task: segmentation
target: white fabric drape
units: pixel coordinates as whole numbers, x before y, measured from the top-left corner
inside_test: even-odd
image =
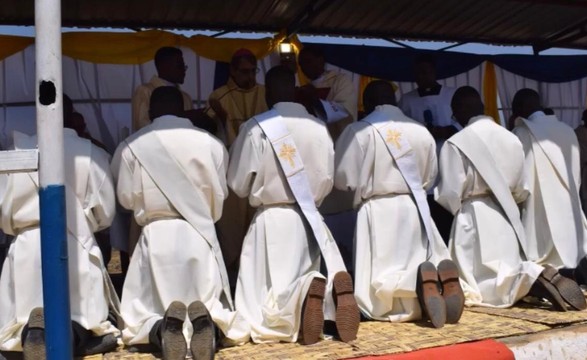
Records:
[[[483,76],[483,64],[482,64],[464,73],[451,77],[443,79],[438,80],[439,83],[444,86],[456,88],[467,85],[473,87],[479,91],[482,92]],[[416,83],[412,82],[395,82],[398,86],[398,90],[396,91],[396,95],[398,102],[402,95],[407,93],[417,88]]]
[[[111,152],[125,136],[125,127],[130,129],[131,115],[130,103],[133,91],[138,85],[149,81],[156,71],[153,61],[138,65],[95,64],[63,57],[64,90],[74,101],[75,110],[84,116],[89,133],[107,146]],[[0,146],[7,149],[11,144],[11,137],[14,130],[29,134],[35,133],[34,83],[35,77],[34,46],[30,46],[24,50],[0,61]],[[539,90],[546,106],[553,108],[558,118],[575,128],[578,124],[587,94],[587,78],[565,83],[540,83],[511,73],[496,66],[499,96],[504,109],[504,119],[509,118],[511,101],[516,90],[527,87]],[[189,48],[182,48],[185,62],[188,66],[185,82],[182,87],[194,101],[194,108],[203,107],[214,87],[215,61],[200,57]],[[483,76],[483,65],[453,77],[439,80],[442,85],[453,87],[470,85],[482,92]],[[264,74],[274,65],[279,64],[279,55],[272,54],[258,62],[260,70],[257,76],[258,83],[264,83]],[[414,89],[416,85],[411,82],[398,82],[397,98]],[[358,74],[327,64],[327,68],[348,73],[358,91],[360,79]]]
[[[517,91],[523,88],[530,88],[536,90],[540,94],[544,107],[548,107],[553,109],[558,119],[575,128],[580,124],[581,114],[584,108],[587,94],[587,78],[561,83],[549,83],[528,79],[505,70],[495,65],[498,87],[498,92],[501,102],[505,119],[507,120],[511,114],[511,104],[514,96]]]

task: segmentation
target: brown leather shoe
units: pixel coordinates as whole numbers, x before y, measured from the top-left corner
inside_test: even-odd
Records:
[[[442,287],[442,296],[446,304],[446,322],[450,324],[458,323],[462,315],[464,308],[465,298],[459,280],[458,268],[454,262],[448,259],[447,259],[440,262],[437,267],[439,279]]]
[[[549,265],[545,265],[543,271],[540,276],[546,279],[551,284],[554,286],[562,298],[573,308],[577,310],[583,310],[587,308],[587,303],[583,294],[580,288],[576,282],[559,274],[559,272],[553,267]]]
[[[299,342],[304,345],[308,345],[313,344],[319,341],[322,331],[324,323],[323,303],[326,284],[325,280],[321,278],[314,278],[311,283],[307,292],[302,309],[301,324],[299,334]]]
[[[536,279],[529,292],[528,295],[536,297],[541,298],[547,299],[552,304],[554,309],[560,311],[567,312],[566,304],[564,300],[561,296],[557,289],[546,279],[541,275]]]
[[[339,272],[334,276],[333,285],[333,291],[334,301],[336,308],[336,317],[335,322],[339,337],[344,342],[348,342],[356,339],[359,327],[360,319],[360,312],[354,296],[353,285],[351,277],[348,272]]]
[[[439,278],[436,267],[430,262],[427,261],[419,265],[416,292],[422,309],[423,315],[427,315],[435,328],[442,328],[446,322],[447,317],[446,310],[446,305],[444,299],[439,292]]]

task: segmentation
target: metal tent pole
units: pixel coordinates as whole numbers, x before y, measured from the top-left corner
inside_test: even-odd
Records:
[[[61,24],[61,0],[35,0],[36,62],[36,105],[39,154],[39,171],[40,187],[39,192],[44,313],[45,313],[45,337],[48,360],[63,360],[72,359],[72,353],[68,271],[68,261],[64,175],[63,118],[62,87]]]

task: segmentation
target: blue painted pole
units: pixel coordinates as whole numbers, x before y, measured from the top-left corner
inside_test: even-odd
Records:
[[[68,267],[68,252],[66,226],[65,186],[61,185],[51,185],[40,189],[39,195],[40,203],[40,217],[43,287],[43,297],[45,320],[45,338],[47,349],[47,360],[73,359],[72,353],[70,310]]]
[[[45,338],[47,360],[66,360],[73,359],[72,348],[72,335],[69,294],[68,262],[64,173],[62,78],[61,23],[61,0],[35,0],[36,62],[36,103],[38,144],[39,148],[40,218],[43,294],[45,321]]]

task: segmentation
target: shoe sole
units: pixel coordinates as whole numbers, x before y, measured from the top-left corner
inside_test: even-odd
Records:
[[[35,308],[30,313],[28,322],[29,330],[23,345],[23,356],[24,360],[46,360],[46,353],[44,327],[44,314],[42,308]]]
[[[542,274],[543,277],[554,286],[562,298],[573,308],[577,310],[585,310],[587,307],[587,303],[581,290],[577,283],[572,280],[562,276],[558,272],[553,266],[545,265]]]
[[[169,306],[165,314],[161,333],[162,343],[162,354],[164,360],[185,360],[187,353],[187,345],[182,330],[187,311],[185,304],[174,300]]]
[[[419,267],[418,271],[417,294],[423,313],[425,313],[431,321],[433,326],[436,328],[442,328],[446,322],[447,317],[446,312],[446,304],[438,289],[438,273],[435,266],[429,262],[424,262]]]
[[[444,260],[439,263],[437,268],[438,276],[442,286],[442,296],[444,299],[446,306],[446,323],[453,324],[458,323],[463,313],[465,300],[464,294],[460,285],[458,269],[455,263],[450,260]]]
[[[324,279],[318,278],[314,278],[311,283],[307,292],[303,307],[301,319],[300,338],[300,343],[304,345],[310,345],[319,341],[323,328],[324,321],[323,302],[326,284]]]
[[[335,301],[336,311],[336,317],[335,322],[339,337],[344,342],[348,342],[356,339],[359,327],[360,317],[359,309],[354,296],[353,285],[350,275],[346,272],[340,272],[335,275],[333,282],[333,293]]]
[[[543,288],[545,292],[541,295],[551,302],[553,306],[556,310],[564,312],[568,311],[566,307],[566,304],[556,287],[541,275],[537,278],[536,283]]]
[[[195,301],[190,304],[188,310],[188,315],[193,328],[193,334],[190,343],[190,350],[192,355],[192,359],[197,360],[204,360],[213,359],[215,355],[215,343],[216,339],[215,334],[215,326],[205,305],[200,301]]]

